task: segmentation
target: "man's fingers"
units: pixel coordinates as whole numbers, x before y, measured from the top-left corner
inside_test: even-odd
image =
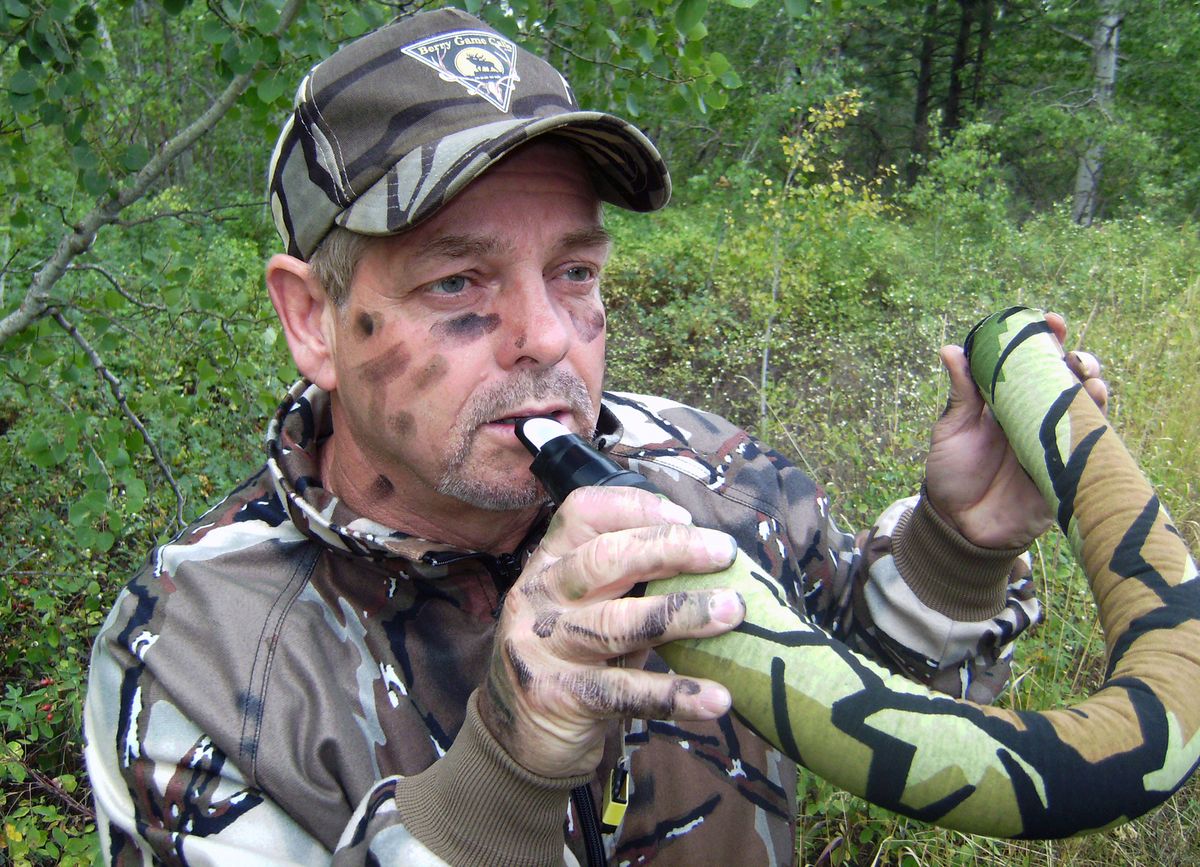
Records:
[[[597,718],[620,718],[704,720],[720,717],[730,709],[731,699],[728,690],[715,682],[672,675],[616,668],[593,668],[572,672],[556,678],[558,683],[588,714]]]
[[[1065,359],[1068,367],[1083,384],[1086,391],[1103,413],[1107,413],[1108,393],[1107,385],[1100,377],[1102,368],[1098,359],[1090,353],[1078,351],[1067,352]]]
[[[1067,332],[1066,323],[1064,317],[1057,313],[1051,312],[1047,312],[1044,317],[1053,334],[1058,341],[1060,345],[1065,345]]]
[[[741,623],[745,615],[744,601],[737,592],[729,590],[702,590],[639,598],[611,600],[563,612],[535,629],[545,651],[557,657],[568,659],[601,661],[684,638],[704,638],[724,633]]]
[[[1082,380],[1099,378],[1101,374],[1101,365],[1097,357],[1090,353],[1081,351],[1071,351],[1066,354],[1066,360],[1069,368]]]
[[[691,517],[687,510],[663,498],[645,490],[621,486],[608,487],[586,486],[575,490],[567,497],[552,519],[550,527],[540,545],[540,553],[554,559],[563,556],[594,538],[610,532],[640,527],[671,525],[690,525]]]
[[[568,603],[622,595],[638,583],[685,573],[708,573],[730,566],[738,549],[732,537],[720,531],[676,524],[635,528],[606,533],[588,541],[562,557],[539,576],[539,580],[528,582],[522,591],[532,598],[542,593],[553,603]]]

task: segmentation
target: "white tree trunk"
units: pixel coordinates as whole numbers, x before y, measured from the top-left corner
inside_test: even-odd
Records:
[[[1119,33],[1123,15],[1120,10],[1120,0],[1101,0],[1101,16],[1094,30],[1091,42],[1093,54],[1093,91],[1092,104],[1106,120],[1112,121],[1111,111],[1117,74]],[[1072,216],[1075,223],[1082,226],[1091,226],[1097,210],[1100,178],[1103,166],[1104,148],[1100,142],[1092,142],[1080,158],[1075,179]]]

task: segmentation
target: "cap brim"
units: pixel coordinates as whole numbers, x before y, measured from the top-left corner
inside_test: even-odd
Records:
[[[654,145],[636,127],[617,117],[600,112],[575,111],[540,118],[504,120],[455,133],[409,152],[349,206],[335,217],[336,224],[359,234],[390,235],[405,231],[433,215],[453,197],[497,161],[534,138],[551,133],[571,140],[588,162],[596,192],[603,201],[634,211],[653,211],[668,203],[672,187],[666,166]]]

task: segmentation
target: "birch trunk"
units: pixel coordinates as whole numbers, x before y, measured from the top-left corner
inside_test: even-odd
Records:
[[[1121,0],[1101,0],[1102,14],[1095,28],[1091,42],[1093,53],[1093,89],[1092,104],[1107,122],[1112,122],[1112,106],[1117,73],[1119,32],[1123,17],[1119,8]],[[1102,142],[1092,141],[1079,160],[1074,187],[1072,218],[1078,226],[1090,226],[1095,218],[1099,199],[1099,188],[1103,165],[1104,147]]]

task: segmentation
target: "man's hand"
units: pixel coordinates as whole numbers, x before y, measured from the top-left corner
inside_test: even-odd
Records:
[[[640,670],[647,649],[678,638],[714,636],[740,624],[745,614],[742,598],[733,591],[703,591],[642,598],[621,598],[637,583],[687,572],[708,573],[730,566],[737,550],[730,535],[692,526],[686,511],[645,491],[631,488],[581,488],[570,495],[556,514],[543,541],[507,595],[495,638],[491,667],[478,704],[484,723],[513,759],[532,772],[549,777],[563,777],[592,772],[601,758],[606,720],[632,716],[643,718],[712,719],[723,715],[731,705],[728,690],[714,682]]]
[[[944,346],[940,357],[950,376],[950,396],[945,415],[935,424],[926,467],[926,488],[929,502],[941,517],[977,546],[993,548],[1026,547],[1049,527],[1054,517],[1041,495],[1018,462],[1003,433],[972,380],[965,354],[960,346]],[[1100,363],[1089,353],[1071,352],[1067,354],[1068,364],[1103,412],[1107,407],[1108,390],[1100,375]],[[1061,316],[1051,313],[1045,317],[1060,344],[1066,341],[1066,325]]]

